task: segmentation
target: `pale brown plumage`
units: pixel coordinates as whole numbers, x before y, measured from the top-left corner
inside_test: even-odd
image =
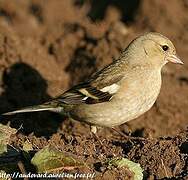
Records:
[[[44,104],[6,113],[3,115],[9,115],[22,112],[39,111],[48,110],[63,113],[78,121],[83,121],[91,125],[111,127],[122,124],[133,119],[134,119],[150,109],[154,103],[160,91],[161,83],[161,68],[168,62],[184,64],[177,57],[175,47],[169,39],[158,33],[150,33],[147,33],[133,40],[129,45],[122,53],[118,59],[100,71],[93,75],[89,81],[75,86],[56,98]]]

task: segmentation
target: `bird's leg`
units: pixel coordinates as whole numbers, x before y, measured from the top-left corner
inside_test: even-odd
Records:
[[[111,129],[113,130],[121,136],[126,137],[124,138],[129,138],[129,136],[128,136],[122,132],[113,127]]]
[[[102,141],[100,139],[97,134],[97,127],[95,126],[90,126],[91,130],[91,132],[93,136],[100,144],[104,149],[104,147]]]
[[[141,137],[133,137],[125,134],[120,131],[119,132],[116,128],[112,127],[111,129],[118,133],[118,134],[126,139],[135,140],[139,140],[137,139],[141,140],[145,140],[144,141],[148,139]]]

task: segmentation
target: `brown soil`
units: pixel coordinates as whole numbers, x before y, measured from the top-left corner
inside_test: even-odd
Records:
[[[27,139],[32,143],[36,150],[40,149],[49,144],[54,144],[57,148],[73,153],[93,165],[89,172],[96,172],[96,179],[127,179],[128,175],[125,170],[116,169],[112,171],[104,169],[103,164],[106,158],[123,156],[141,164],[144,171],[145,179],[154,179],[171,178],[184,179],[188,178],[188,133],[187,128],[188,108],[188,32],[188,2],[184,0],[145,0],[111,1],[101,1],[94,0],[84,3],[80,0],[69,1],[47,0],[14,0],[1,0],[0,6],[0,113],[22,107],[41,103],[59,94],[80,81],[85,80],[94,72],[118,57],[119,52],[125,47],[132,38],[147,31],[157,31],[169,37],[175,43],[179,55],[184,62],[184,66],[169,65],[163,69],[163,86],[159,97],[153,108],[142,116],[128,124],[132,136],[138,137],[134,139],[129,138],[125,139],[115,132],[109,129],[100,129],[98,135],[103,142],[103,147],[91,136],[88,125],[68,120],[54,113],[32,113],[0,118],[4,124],[10,121],[10,126],[18,129],[22,124],[22,128],[10,142],[13,146],[22,148],[23,142]],[[117,128],[123,132],[127,132],[127,125],[123,125]],[[78,169],[79,173],[84,170]]]

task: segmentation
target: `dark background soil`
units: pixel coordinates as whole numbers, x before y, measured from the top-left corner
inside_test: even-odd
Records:
[[[160,95],[152,109],[139,118],[119,127],[122,132],[131,131],[131,136],[147,138],[145,140],[135,139],[126,139],[109,129],[101,129],[98,134],[106,150],[92,137],[87,125],[65,119],[61,116],[54,113],[30,113],[0,119],[5,124],[9,122],[11,127],[18,128],[22,125],[23,127],[11,141],[12,145],[22,148],[22,142],[28,139],[37,150],[50,143],[61,149],[71,152],[85,159],[85,161],[95,165],[88,171],[97,173],[97,179],[125,179],[125,172],[114,170],[113,173],[109,171],[103,171],[102,164],[107,157],[123,156],[141,164],[145,175],[145,179],[154,179],[171,178],[184,179],[188,178],[188,133],[187,129],[188,115],[188,0],[117,0],[105,0],[101,1],[95,0],[88,1],[78,0],[0,0],[0,113],[27,106],[41,103],[63,92],[73,85],[88,78],[94,72],[118,57],[120,51],[127,46],[130,40],[147,31],[157,31],[169,37],[174,43],[181,58],[184,62],[184,66],[168,65],[163,70],[163,83]]]

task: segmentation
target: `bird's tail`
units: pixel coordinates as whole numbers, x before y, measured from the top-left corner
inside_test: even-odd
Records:
[[[47,103],[40,105],[32,106],[28,107],[13,111],[4,113],[1,115],[13,115],[19,113],[35,112],[44,111],[50,111],[59,113],[60,112],[63,110],[63,107],[55,106],[54,107],[53,103],[49,102],[51,103]]]

